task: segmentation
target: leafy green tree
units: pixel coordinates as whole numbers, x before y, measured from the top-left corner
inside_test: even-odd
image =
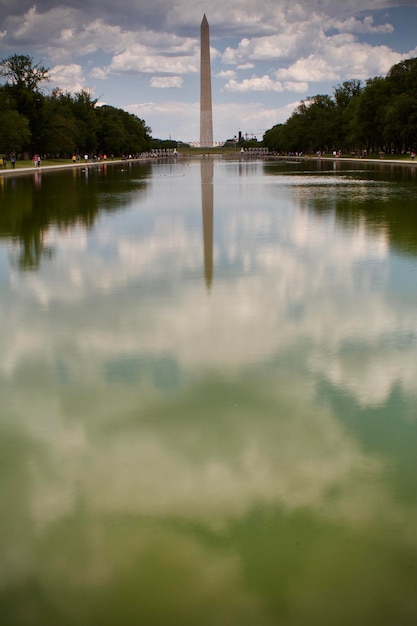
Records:
[[[285,124],[277,125],[265,133],[264,138],[265,145],[271,149],[285,151],[312,151],[320,148],[327,152],[331,147],[338,149],[353,150],[365,150],[375,153],[381,150],[386,151],[401,152],[417,148],[417,58],[405,60],[393,66],[385,78],[379,77],[370,78],[364,85],[357,79],[346,81],[335,88],[333,97],[318,95],[307,99],[300,104]]]
[[[32,57],[25,55],[21,55],[13,54],[0,62],[0,76],[7,77],[7,84],[3,87],[10,98],[14,102],[17,112],[27,118],[29,125],[31,142],[23,146],[23,149],[34,150],[37,143],[42,126],[42,111],[45,101],[45,97],[40,90],[42,83],[48,80],[48,69],[38,64],[34,64]]]
[[[95,111],[97,119],[97,135],[98,145],[101,152],[109,154],[134,154],[148,150],[150,143],[150,138],[148,134],[148,128],[143,120],[134,115],[122,110],[106,105],[107,106],[97,107]]]
[[[360,80],[355,79],[346,81],[339,85],[334,90],[334,98],[336,105],[337,127],[336,135],[334,139],[339,146],[343,151],[351,151],[353,148],[353,137],[350,132],[352,125],[352,119],[356,110],[356,104],[363,91],[363,86]]]
[[[360,96],[363,91],[363,86],[361,81],[356,79],[346,81],[336,87],[334,91],[334,99],[338,108],[343,110],[347,108],[353,98]]]
[[[42,152],[56,156],[67,157],[74,153],[76,149],[78,134],[78,128],[77,121],[72,110],[73,100],[71,95],[57,88],[47,100],[44,107],[44,118],[45,122],[39,136],[39,148]]]
[[[128,140],[126,146],[125,153],[139,153],[149,149],[150,139],[145,122],[133,114],[128,113],[123,111],[124,119],[124,124],[127,134]]]
[[[32,57],[15,54],[0,61],[0,75],[7,79],[6,84],[0,86],[0,150],[5,151],[9,149],[44,153],[53,156],[70,156],[73,152],[80,153],[97,154],[98,150],[111,154],[135,154],[150,149],[151,142],[150,129],[143,120],[123,110],[109,106],[97,107],[97,103],[86,89],[73,95],[60,89],[55,89],[49,97],[41,92],[42,84],[48,80],[48,69],[38,64],[34,64]]]
[[[96,109],[97,127],[97,137],[99,149],[103,154],[123,154],[127,141],[127,136],[125,127],[121,116],[118,109],[105,105]]]
[[[390,70],[385,80],[390,93],[389,103],[386,109],[385,124],[385,136],[386,140],[396,152],[412,149],[416,149],[417,143],[417,58],[405,60],[393,66]]]
[[[272,130],[265,133],[263,141],[268,148],[286,152],[294,151],[301,152],[312,152],[319,149],[329,151],[333,144],[337,135],[337,119],[335,102],[328,95],[318,95],[301,102],[289,119],[284,125],[275,126]]]
[[[23,147],[29,143],[31,135],[27,118],[19,114],[17,111],[9,109],[10,110],[0,110],[0,153],[10,154],[11,153],[17,153],[21,151]]]
[[[13,152],[18,153],[30,140],[31,135],[27,118],[22,115],[16,110],[16,106],[14,101],[10,96],[5,89],[0,87],[0,153],[8,154]]]
[[[295,152],[304,151],[308,151],[309,149],[308,139],[306,137],[306,118],[297,111],[290,117],[287,124],[281,129],[281,138],[284,151],[290,151]]]
[[[408,149],[413,149],[417,138],[417,99],[408,93],[402,93],[391,100],[385,111],[385,117],[384,136],[386,144],[390,147],[392,151],[398,153]]]
[[[360,96],[352,99],[342,113],[343,133],[344,139],[341,145],[343,145],[345,151],[354,152],[363,149],[365,143],[364,136],[361,128],[360,130],[357,123],[358,115],[359,115],[358,110],[360,103],[361,97]]]
[[[308,105],[306,109],[306,114],[308,122],[308,131],[307,135],[310,141],[310,151],[318,149],[328,152],[334,147],[334,143],[337,135],[338,128],[337,124],[336,107],[335,103],[329,95],[318,95],[308,99]]]
[[[265,132],[263,138],[263,144],[271,151],[287,151],[286,147],[283,146],[282,133],[283,124],[277,124],[270,129]]]
[[[298,112],[294,112],[285,124],[278,124],[264,134],[263,139],[263,144],[270,150],[287,153],[288,152],[293,152],[305,150],[305,137],[304,133],[305,129],[304,119]]]
[[[95,108],[97,101],[92,99],[90,94],[87,90],[83,90],[75,94],[71,107],[73,115],[77,122],[77,151],[81,153],[86,153],[91,154],[97,151],[97,138],[96,134],[97,126],[97,120],[95,112]]]
[[[49,70],[46,68],[37,64],[34,65],[32,57],[25,55],[20,55],[14,54],[0,61],[0,76],[6,77],[10,85],[18,90],[26,90],[32,92],[39,91],[39,87],[42,82],[49,80],[48,75]]]
[[[386,80],[393,94],[398,94],[406,92],[410,95],[417,98],[417,58],[413,58],[402,61],[391,68],[387,75]]]
[[[361,142],[368,152],[376,152],[386,149],[384,138],[384,133],[386,106],[389,104],[389,90],[385,79],[381,77],[376,77],[367,81],[366,86],[362,94],[357,109],[356,107],[354,123],[356,130],[356,137],[357,141]]]

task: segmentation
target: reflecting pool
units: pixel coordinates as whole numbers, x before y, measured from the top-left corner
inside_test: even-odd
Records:
[[[0,178],[0,616],[4,626],[415,626],[417,619],[417,168],[383,164],[204,159],[115,164]]]

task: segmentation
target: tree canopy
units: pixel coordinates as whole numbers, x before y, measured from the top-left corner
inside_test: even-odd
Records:
[[[120,156],[126,154],[134,154],[149,150],[151,142],[150,129],[143,120],[123,110],[106,105],[101,108],[86,89],[74,94],[58,89],[53,90],[51,95],[46,95],[41,91],[48,79],[49,70],[33,61],[29,56],[15,54],[0,61],[0,75],[8,80],[0,88],[0,154],[21,153],[33,154],[35,152],[53,157],[67,158],[73,154],[112,154]]]
[[[417,149],[417,58],[403,61],[393,66],[385,78],[379,77],[370,78],[365,84],[356,79],[345,82],[334,89],[333,97],[325,95],[317,95],[303,100],[285,123],[276,125],[264,134],[264,144],[271,150],[283,152],[305,152],[310,153],[318,151],[329,152],[335,150],[346,152],[356,151],[401,153]]]
[[[34,65],[32,57],[25,55],[20,55],[14,54],[5,59],[0,62],[0,76],[6,77],[12,86],[19,89],[26,89],[32,92],[37,91],[40,84],[48,79],[49,70],[38,64]]]

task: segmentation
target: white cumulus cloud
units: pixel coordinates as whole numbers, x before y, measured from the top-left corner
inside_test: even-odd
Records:
[[[183,82],[183,78],[179,76],[172,76],[166,77],[152,77],[150,83],[152,87],[157,88],[178,88],[182,86]]]
[[[64,91],[67,91],[72,93],[81,91],[82,89],[89,90],[86,86],[86,81],[82,67],[78,64],[71,64],[69,65],[57,65],[50,70],[49,74],[51,83]]]

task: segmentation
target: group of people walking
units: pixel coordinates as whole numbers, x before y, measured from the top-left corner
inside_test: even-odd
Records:
[[[0,167],[3,167],[1,168],[5,169],[7,168],[8,160],[7,156],[3,155],[0,155]],[[16,168],[15,167],[16,161],[16,157],[13,153],[10,157],[10,161],[12,169]]]

